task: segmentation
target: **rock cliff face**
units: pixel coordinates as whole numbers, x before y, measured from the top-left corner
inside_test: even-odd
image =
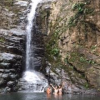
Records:
[[[45,44],[46,56],[47,60],[51,63],[51,67],[52,71],[50,73],[50,81],[56,83],[54,84],[59,84],[62,80],[65,81],[65,90],[68,90],[66,86],[74,84],[74,86],[70,86],[72,90],[72,88],[73,88],[77,90],[76,88],[83,90],[84,87],[86,89],[91,88],[95,88],[99,90],[100,88],[100,44],[99,46],[100,38],[100,13],[99,15],[100,7],[100,1],[98,0],[92,1],[94,0],[88,0],[90,1],[84,0],[56,0],[51,3],[50,2],[42,4],[41,8],[42,10],[41,14],[42,18],[40,16],[41,22],[41,27],[45,28],[44,24],[47,24],[47,30],[46,32],[47,36],[45,39]]]
[[[64,0],[43,0],[43,1],[39,6],[37,9],[36,18],[36,28],[38,28],[38,33],[42,34],[44,35],[45,49],[45,55],[47,67],[46,66],[47,71],[47,75],[49,82],[60,85],[59,84],[63,82],[64,82],[64,92],[69,93],[77,93],[82,92],[87,93],[91,93],[91,88],[94,88],[100,90],[100,12],[100,1],[98,0]],[[17,90],[16,86],[18,78],[20,77],[23,69],[23,61],[25,46],[25,32],[26,18],[28,1],[26,0],[14,0],[14,2],[11,1],[13,0],[9,0],[6,2],[3,1],[5,0],[1,0],[0,3],[0,58],[0,92],[11,91],[15,91]],[[50,74],[49,71],[48,71],[51,67]]]
[[[21,75],[23,68],[23,66],[22,65],[24,60],[23,60],[25,48],[25,21],[26,13],[28,2],[24,0],[23,1],[19,0],[1,0],[0,3],[0,92],[12,91],[16,91],[17,90],[16,85],[18,81],[17,81],[18,79]]]

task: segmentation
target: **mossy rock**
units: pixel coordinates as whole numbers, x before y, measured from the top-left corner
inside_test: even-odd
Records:
[[[86,74],[86,77],[90,85],[98,89],[100,89],[100,66],[93,66],[87,70],[85,74]]]
[[[6,40],[2,37],[0,37],[0,43],[4,43],[5,41]]]
[[[86,69],[90,67],[89,61],[83,56],[85,55],[80,55],[77,51],[73,51],[75,52],[72,52],[70,56],[72,56],[68,59],[69,63],[71,63],[78,71],[82,72],[86,72],[84,71],[88,70]]]

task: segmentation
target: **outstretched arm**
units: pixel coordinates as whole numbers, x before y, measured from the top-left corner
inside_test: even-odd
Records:
[[[62,82],[62,86],[61,84],[62,88],[63,88],[65,84],[65,82]]]
[[[49,85],[51,85],[54,90],[56,88],[51,84]]]

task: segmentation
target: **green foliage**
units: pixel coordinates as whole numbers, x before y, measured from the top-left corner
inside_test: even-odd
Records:
[[[86,3],[75,3],[74,5],[73,3],[72,9],[73,11],[77,10],[79,14],[80,12],[82,14],[83,13],[85,8],[84,7]]]
[[[56,60],[59,60],[60,58],[59,52],[60,52],[59,48],[58,47],[58,41],[59,33],[59,29],[55,30],[53,34],[51,34],[48,38],[47,37],[48,41],[46,39],[47,42],[45,43],[45,47],[46,53],[45,51],[46,55],[45,53],[47,59],[52,62],[53,62],[55,57],[56,57]]]
[[[85,62],[89,64],[95,64],[95,61],[91,60],[88,60],[83,56],[80,57],[80,62],[85,63]]]
[[[66,59],[65,57],[64,62],[68,64],[68,59],[70,54],[68,52],[66,55]]]
[[[3,2],[11,4],[15,1],[13,0],[6,0]]]
[[[68,26],[69,27],[71,27],[76,25],[76,21],[74,16],[73,16],[69,19]]]
[[[93,14],[94,10],[93,8],[89,8],[87,5],[89,4],[85,2],[78,2],[72,5],[72,9],[75,13],[75,15],[71,16],[71,18],[69,20],[68,25],[69,29],[71,27],[77,26],[78,22],[79,24],[82,23],[82,25],[85,21],[85,19],[86,15],[91,14]]]
[[[89,84],[87,83],[83,85],[85,86],[84,87],[87,89],[89,88]]]
[[[59,49],[58,48],[54,48],[51,50],[51,54],[54,56],[58,56],[59,54]]]
[[[14,0],[0,0],[1,1],[0,4],[0,5],[5,7],[6,9],[11,10],[12,10],[13,5],[14,1]]]
[[[79,56],[77,52],[72,52],[71,54],[71,58],[69,58],[70,62],[75,62],[78,58],[79,60]]]
[[[68,58],[65,58],[64,61],[66,63],[68,63]]]
[[[75,51],[71,53],[71,55],[67,60],[70,62],[75,64],[75,66],[78,66],[76,67],[84,69],[88,68],[89,65],[97,65],[97,64],[94,60],[90,59],[89,59],[83,54],[78,53],[80,52]]]
[[[0,37],[0,42],[4,42],[5,40],[5,39]]]
[[[93,14],[94,10],[93,8],[88,9],[90,8],[86,8],[84,11],[85,14]]]
[[[88,60],[88,63],[91,64],[96,64],[96,62],[92,60]]]
[[[94,10],[95,9],[91,8],[88,7],[86,2],[82,3],[78,2],[79,3],[76,3],[72,5],[72,9],[73,11],[77,11],[77,13],[82,14],[91,14]]]
[[[0,5],[2,3],[3,6],[11,6],[13,4],[14,0],[1,0]]]
[[[91,48],[91,50],[93,50],[97,48],[97,45],[93,45]]]
[[[87,61],[85,57],[80,57],[80,62],[84,62],[83,63]]]

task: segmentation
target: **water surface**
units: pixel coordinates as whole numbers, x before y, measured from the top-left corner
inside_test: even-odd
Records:
[[[49,95],[48,97],[45,93],[12,93],[10,94],[4,94],[2,95],[1,93],[0,98],[0,100],[100,100],[100,95],[63,95],[62,97],[60,96]]]

